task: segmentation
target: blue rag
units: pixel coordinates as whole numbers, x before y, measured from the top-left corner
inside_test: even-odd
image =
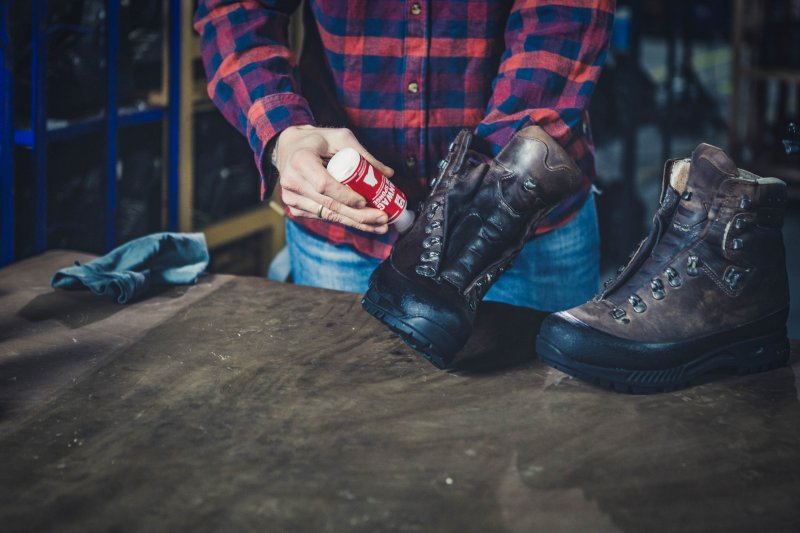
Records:
[[[51,284],[54,288],[73,290],[88,288],[95,294],[113,296],[119,304],[128,303],[143,296],[151,285],[163,285],[194,284],[209,262],[209,255],[203,233],[158,233],[138,238],[120,246],[103,256],[84,264],[76,261],[74,266],[61,269],[52,277]]]

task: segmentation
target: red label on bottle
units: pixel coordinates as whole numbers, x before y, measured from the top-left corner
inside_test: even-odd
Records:
[[[406,198],[403,192],[364,158],[360,157],[359,163],[354,173],[342,182],[364,197],[370,205],[385,212],[389,218],[389,222],[393,222],[402,213],[406,206]]]

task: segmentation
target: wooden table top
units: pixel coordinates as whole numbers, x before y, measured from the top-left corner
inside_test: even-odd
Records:
[[[170,288],[127,307],[84,293],[52,291],[48,280],[56,270],[88,255],[56,250],[0,270],[0,522],[2,530],[427,531],[798,531],[800,520],[800,344],[792,343],[795,364],[760,375],[725,378],[678,392],[648,396],[630,396],[597,389],[547,367],[536,359],[533,344],[543,313],[484,303],[475,333],[453,371],[437,371],[360,308],[358,295],[279,284],[258,278],[206,275],[196,286]]]

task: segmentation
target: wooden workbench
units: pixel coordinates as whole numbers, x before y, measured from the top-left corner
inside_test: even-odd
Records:
[[[126,307],[85,293],[55,292],[49,286],[50,275],[84,255],[60,250],[0,269],[0,529],[42,531],[512,531],[797,531],[800,527],[800,363],[760,375],[727,378],[670,394],[632,397],[593,388],[547,367],[535,359],[532,343],[543,314],[485,303],[476,332],[454,371],[437,371],[360,308],[359,296],[274,283],[260,278],[206,276],[195,286],[168,289]]]

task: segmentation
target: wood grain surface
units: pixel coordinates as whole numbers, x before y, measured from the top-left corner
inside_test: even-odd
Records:
[[[361,309],[358,295],[279,284],[257,278],[207,277],[196,287],[172,289],[128,307],[49,291],[46,278],[22,275],[58,261],[51,255],[0,273],[0,458],[0,528],[4,531],[638,531],[797,531],[800,527],[800,372],[799,363],[759,375],[725,378],[671,394],[631,396],[595,389],[541,364],[534,355],[533,342],[543,314],[501,305],[484,304],[476,333],[452,371],[438,371]]]

